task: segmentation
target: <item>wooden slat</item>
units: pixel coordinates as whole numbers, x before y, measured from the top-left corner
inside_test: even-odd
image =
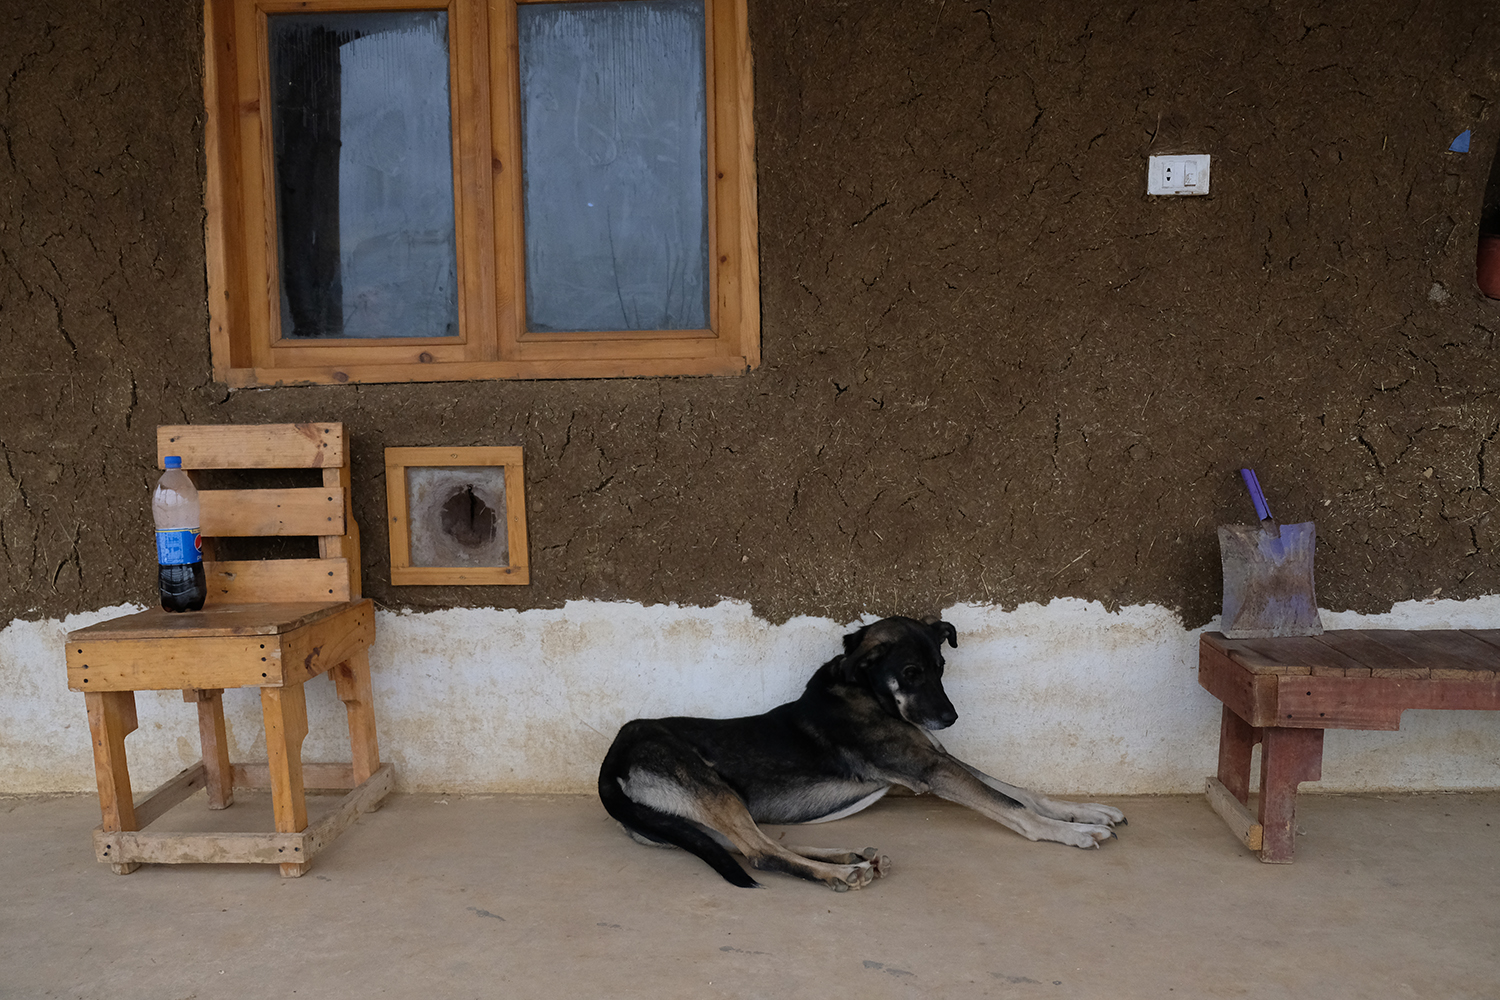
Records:
[[[232,369],[225,380],[230,387],[243,388],[291,385],[337,385],[355,383],[396,383],[517,379],[642,378],[663,377],[726,376],[742,375],[751,367],[745,357],[744,356],[647,360],[562,360],[470,362],[413,366],[361,364],[273,368],[262,366]],[[511,310],[502,310],[500,315],[510,315]]]
[[[1402,712],[1411,709],[1472,710],[1500,710],[1500,681],[1492,679],[1453,680],[1449,679],[1384,677],[1362,678],[1298,677],[1280,678],[1276,709],[1269,725],[1298,728],[1398,730]]]
[[[529,583],[529,575],[524,567],[392,567],[390,572],[392,584],[401,586],[414,585],[491,585],[524,584]]]
[[[1210,776],[1206,781],[1206,794],[1210,805],[1240,841],[1252,851],[1261,851],[1263,844],[1263,828],[1246,806],[1237,800],[1218,778]]]
[[[268,833],[179,833],[157,832],[109,832],[96,829],[94,835],[96,855],[100,861],[166,864],[260,863],[271,864],[284,862],[288,858],[301,860],[304,856],[305,833],[280,834]]]
[[[1463,632],[1469,636],[1480,640],[1492,647],[1498,652],[1500,652],[1500,629],[1467,629]]]
[[[204,763],[200,761],[182,771],[155,789],[135,807],[136,823],[139,828],[145,828],[172,808],[188,798],[197,789],[205,786],[207,782],[207,771]]]
[[[125,737],[138,728],[134,691],[97,691],[86,691],[86,705],[92,741],[103,827],[110,830],[135,829],[137,825],[124,744]]]
[[[1230,657],[1252,672],[1276,675],[1294,675],[1311,673],[1311,667],[1304,665],[1285,662],[1249,647],[1236,645],[1227,649]],[[1236,644],[1247,642],[1247,640],[1235,639],[1228,641]]]
[[[322,473],[324,488],[332,490],[338,490],[343,498],[344,506],[343,528],[339,534],[319,536],[319,554],[322,559],[341,558],[347,561],[349,580],[349,599],[354,600],[362,597],[362,585],[359,553],[360,535],[358,525],[353,515],[352,503],[351,472],[349,465],[336,468],[324,469]]]
[[[81,691],[203,689],[247,686],[274,687],[300,683],[343,662],[359,650],[367,649],[374,639],[373,603],[367,599],[305,611],[306,605],[281,606],[300,613],[289,627],[269,627],[243,610],[243,632],[226,634],[222,622],[194,629],[193,618],[213,618],[206,613],[170,615],[146,613],[131,618],[162,622],[164,627],[155,633],[128,619],[115,634],[96,627],[71,633],[65,650],[70,688]]]
[[[348,452],[345,428],[342,423],[305,423],[300,424],[232,425],[166,425],[158,427],[158,464],[163,468],[166,455],[181,456],[184,469],[320,468],[346,465]]]
[[[304,687],[300,683],[280,688],[264,688],[260,690],[271,781],[273,812],[278,832],[287,833],[300,832],[307,827],[306,807],[301,754],[301,746],[308,732]]]
[[[1370,669],[1373,677],[1399,677],[1416,678],[1430,676],[1430,668],[1416,661],[1381,642],[1373,631],[1361,630],[1337,630],[1325,632],[1318,640]]]
[[[394,788],[394,766],[385,763],[364,783],[350,791],[329,814],[302,832],[286,833],[195,833],[127,831],[111,832],[96,828],[94,832],[96,855],[101,862],[120,863],[220,863],[305,864],[327,847],[363,813],[372,811]]]
[[[256,636],[275,635],[293,630],[342,612],[346,606],[343,602],[292,602],[284,603],[214,605],[195,613],[170,613],[159,608],[103,622],[69,633],[68,642],[75,643],[104,639],[181,638],[205,636]]]
[[[1200,638],[1199,683],[1240,718],[1252,726],[1259,727],[1276,724],[1276,696],[1277,676],[1268,673],[1256,674],[1230,656],[1225,646],[1231,642],[1219,633],[1204,633]]]
[[[206,607],[224,604],[250,604],[266,602],[343,602],[352,599],[350,574],[347,559],[284,559],[280,560],[205,562],[208,587]]]
[[[219,810],[232,806],[232,785],[226,726],[223,708],[222,689],[189,689],[183,691],[183,701],[196,704],[199,722],[200,743],[202,748],[202,764],[205,768],[208,805],[210,809]]]
[[[1305,675],[1309,674],[1342,676],[1349,670],[1360,671],[1361,664],[1330,644],[1320,641],[1320,637],[1298,636],[1266,638],[1228,639],[1220,633],[1206,633],[1212,636],[1231,656],[1253,672],[1283,675]]]
[[[713,141],[717,151],[713,179],[718,183],[715,200],[717,269],[715,294],[719,302],[716,330],[721,336],[725,355],[742,356],[751,369],[760,365],[760,300],[757,191],[754,130],[754,93],[753,64],[748,21],[748,3],[738,2],[712,2],[707,11],[716,24],[710,48],[714,71],[712,92],[715,107]]]
[[[331,790],[347,791],[355,787],[352,764],[326,763],[303,763],[304,788],[308,791]],[[270,790],[270,771],[268,762],[232,764],[232,787],[262,790]]]
[[[379,753],[373,704],[372,689],[367,650],[361,650],[337,666],[333,672],[338,697],[345,705],[351,745],[352,779],[361,782],[368,779],[379,767]]]
[[[274,536],[338,536],[344,534],[345,514],[345,499],[342,491],[319,488],[230,490],[206,490],[200,492],[201,530],[203,535],[223,537]]]
[[[369,648],[374,643],[375,629],[373,602],[367,600],[347,606],[347,611],[319,621],[287,635],[282,644],[283,684],[294,685],[316,676],[346,661],[352,656]]]
[[[66,653],[69,689],[91,692],[235,687],[281,683],[281,656],[278,641],[272,637],[209,636],[184,641],[172,638],[77,641],[68,643]]]
[[[392,764],[383,764],[365,781],[349,792],[332,812],[315,823],[305,832],[304,851],[310,857],[315,856],[323,850],[362,814],[374,810],[394,788],[394,772]]]
[[[1430,676],[1454,679],[1481,679],[1486,675],[1492,676],[1500,665],[1500,652],[1481,639],[1459,630],[1363,630],[1365,634],[1391,649],[1430,670]]]
[[[239,199],[241,188],[236,150],[239,141],[235,108],[236,75],[233,13],[228,0],[206,0],[204,7],[205,38],[203,84],[206,113],[204,117],[205,177],[205,249],[210,341],[214,378],[222,382],[232,369],[249,363],[249,352],[230,334],[246,324],[245,287],[234,270],[244,238]]]

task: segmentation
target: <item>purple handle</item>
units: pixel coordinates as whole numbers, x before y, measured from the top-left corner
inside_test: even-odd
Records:
[[[1263,521],[1271,518],[1271,514],[1255,473],[1253,469],[1244,468],[1239,471],[1249,491],[1259,519]]]

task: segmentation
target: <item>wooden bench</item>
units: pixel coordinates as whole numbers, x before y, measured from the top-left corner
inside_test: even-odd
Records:
[[[1199,683],[1223,703],[1217,776],[1207,779],[1208,801],[1242,841],[1266,863],[1291,863],[1294,850],[1296,794],[1298,783],[1320,779],[1325,729],[1398,730],[1405,709],[1500,710],[1500,630],[1367,630],[1330,630],[1319,636],[1231,639],[1218,632],[1205,632],[1200,639]],[[1256,742],[1262,746],[1258,814],[1249,812],[1251,753]]]

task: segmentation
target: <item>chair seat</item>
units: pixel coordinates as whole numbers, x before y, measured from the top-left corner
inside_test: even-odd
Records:
[[[197,612],[168,612],[160,607],[99,623],[70,633],[70,637],[115,639],[278,634],[318,621],[341,610],[367,601],[341,602],[262,603],[210,605]]]
[[[170,613],[158,608],[108,621],[69,633],[67,645],[68,688],[77,691],[216,689],[236,687],[281,687],[301,683],[348,659],[351,653],[370,647],[374,639],[373,602],[364,599],[352,602],[218,605],[196,612]]]

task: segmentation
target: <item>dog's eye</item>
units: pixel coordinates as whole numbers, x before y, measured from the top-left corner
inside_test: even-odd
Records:
[[[910,664],[903,668],[903,678],[908,682],[917,682],[921,677],[923,672],[920,665]]]

